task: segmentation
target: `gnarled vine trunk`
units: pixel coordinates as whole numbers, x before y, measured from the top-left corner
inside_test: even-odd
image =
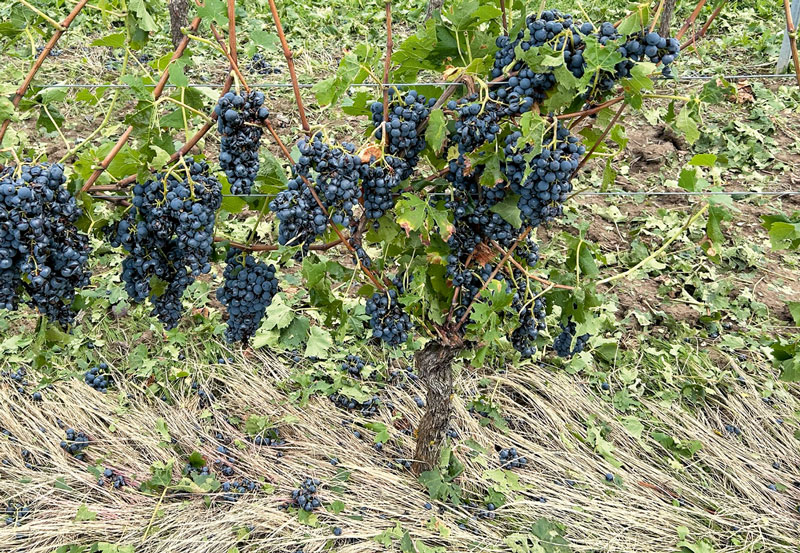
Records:
[[[168,5],[170,16],[171,39],[174,48],[177,48],[183,37],[181,29],[187,25],[188,21],[188,16],[189,0],[169,0]]]
[[[430,342],[414,356],[420,378],[427,386],[426,409],[418,428],[415,457],[414,472],[419,474],[435,467],[449,425],[453,384],[452,362],[457,352],[456,348],[436,342]]]
[[[425,21],[431,18],[434,12],[440,11],[442,7],[445,0],[429,0],[428,3],[425,17]]]
[[[676,5],[677,0],[665,0],[665,4],[662,12],[658,31],[661,36],[668,37],[670,36],[670,31],[671,23]]]

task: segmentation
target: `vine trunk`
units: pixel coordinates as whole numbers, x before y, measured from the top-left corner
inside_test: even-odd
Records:
[[[426,408],[418,429],[415,456],[414,470],[416,474],[432,469],[436,465],[449,423],[453,388],[453,380],[452,363],[458,349],[434,341],[427,344],[424,349],[416,354],[415,361],[420,377],[427,387]]]

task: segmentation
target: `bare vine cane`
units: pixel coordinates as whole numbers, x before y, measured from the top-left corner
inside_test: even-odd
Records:
[[[682,38],[687,31],[694,23],[699,14],[706,3],[706,0],[700,0],[696,6],[690,16],[682,26],[678,32],[675,37],[678,41]]]
[[[129,125],[120,137],[115,145],[103,160],[100,165],[92,173],[81,188],[81,192],[87,192],[108,167],[119,152],[124,146],[134,129],[133,125]],[[178,46],[175,50],[167,66],[163,71],[161,76],[156,86],[153,91],[153,97],[154,101],[159,99],[164,89],[169,78],[169,66],[182,56],[189,42],[190,38],[185,34]],[[199,26],[201,21],[201,17],[195,17],[188,28],[192,32],[196,31]]]
[[[275,0],[269,0],[270,8],[276,28],[281,44],[284,56],[287,62],[295,98],[297,105],[302,127],[305,133],[310,136],[311,130],[307,120],[304,106],[301,95],[293,59],[293,55],[287,41],[281,22],[275,2]]]
[[[696,43],[700,38],[704,37],[712,23],[719,14],[727,2],[727,0],[722,0],[720,3],[712,13],[709,18],[698,33],[694,34],[691,38],[681,45],[681,51],[688,47]]]
[[[12,98],[12,104],[16,110],[28,89],[33,79],[54,47],[87,3],[89,0],[80,0],[73,9],[61,23],[49,40],[36,60],[20,86]],[[11,121],[10,117],[5,119],[0,127],[0,144],[2,144],[3,139]]]

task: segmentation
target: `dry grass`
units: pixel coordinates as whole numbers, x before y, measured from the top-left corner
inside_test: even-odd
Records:
[[[332,526],[344,529],[334,548],[342,552],[370,552],[382,549],[372,538],[399,523],[413,539],[451,551],[512,551],[504,540],[513,532],[525,532],[540,516],[563,523],[574,551],[654,552],[675,550],[678,526],[688,527],[690,540],[708,539],[718,551],[794,551],[800,535],[800,489],[791,485],[800,480],[799,442],[792,436],[800,403],[797,388],[777,388],[772,406],[762,401],[757,392],[772,375],[766,366],[762,377],[729,387],[707,387],[707,400],[691,413],[675,404],[646,403],[651,416],[640,439],[628,433],[611,405],[580,379],[531,364],[490,378],[489,396],[509,421],[508,433],[481,426],[463,405],[479,391],[480,373],[463,369],[456,380],[459,393],[453,425],[462,437],[453,448],[467,467],[459,482],[465,490],[484,493],[491,484],[485,470],[499,467],[494,447],[514,445],[529,458],[528,468],[515,470],[526,489],[512,495],[493,520],[475,519],[475,509],[442,505],[442,510],[424,510],[427,493],[409,473],[387,467],[387,461],[412,452],[412,437],[398,431],[386,408],[377,419],[389,425],[392,442],[376,453],[368,430],[361,441],[342,423],[343,415],[324,398],[313,398],[305,408],[289,401],[278,385],[287,381],[290,369],[266,353],[230,364],[213,367],[217,397],[209,414],[188,390],[175,406],[146,400],[135,386],[123,384],[119,394],[100,395],[77,381],[56,383],[40,404],[19,397],[9,385],[0,387],[0,424],[17,438],[0,440],[0,458],[10,459],[11,466],[0,465],[0,498],[27,503],[33,511],[20,526],[0,527],[0,551],[51,552],[59,545],[104,542],[134,545],[137,552],[224,552],[237,545],[240,551],[322,551],[332,538]],[[234,504],[215,502],[206,507],[201,494],[153,496],[135,490],[153,463],[175,458],[175,481],[190,452],[198,450],[210,461],[217,457],[215,431],[242,441],[227,445],[237,453],[236,475],[262,479],[275,489],[244,496]],[[301,525],[295,515],[277,509],[306,475],[321,479],[324,502],[343,501],[347,508],[338,516],[320,509],[318,528]],[[120,471],[130,484],[121,490],[99,487],[86,465],[61,451],[59,419],[67,426],[86,431],[92,440],[87,452],[91,463]],[[279,427],[287,443],[283,448],[256,447],[225,420],[227,416],[265,415],[284,422]],[[690,461],[675,460],[648,436],[651,429],[664,431],[677,439],[701,440],[703,447]],[[394,403],[395,419],[417,425],[421,412],[411,399],[421,391],[388,388],[383,395]],[[588,417],[596,429],[602,427],[622,468],[614,469],[586,439]],[[158,418],[165,419],[174,444],[166,444],[155,428]],[[74,521],[82,503],[98,515],[95,521]],[[39,470],[24,469],[20,449],[31,451]],[[742,427],[742,437],[731,437],[723,431],[725,423]],[[472,455],[466,437],[487,449],[488,454]],[[785,492],[769,491],[767,485],[774,482],[789,486]],[[254,527],[246,538],[237,537],[237,528]],[[619,477],[613,485],[603,480],[607,471]],[[441,521],[439,527],[427,523],[432,516]],[[336,468],[328,462],[332,456],[341,460]],[[344,469],[350,478],[337,481]]]

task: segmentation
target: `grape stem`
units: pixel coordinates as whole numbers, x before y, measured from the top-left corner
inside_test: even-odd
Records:
[[[665,2],[664,0],[660,0],[655,14],[653,16],[649,30],[649,32],[653,32],[658,21],[661,15]]]
[[[582,159],[570,177],[570,180],[575,177],[578,173],[585,165],[606,137],[621,115],[627,104],[623,102],[618,111],[606,127],[601,135],[594,144],[588,153]]]
[[[556,283],[529,273],[529,271],[522,266],[513,256],[509,257],[509,261],[528,278],[551,288],[570,290],[575,290],[575,287]],[[502,254],[506,254],[505,250],[495,241],[491,241],[492,245]]]
[[[674,234],[662,244],[660,248],[628,270],[618,274],[597,281],[597,284],[607,284],[626,277],[632,274],[665,251],[668,246],[681,235],[711,206],[707,202],[700,210],[687,220],[685,224]]]
[[[239,69],[237,61],[233,54],[226,48],[223,39],[212,22],[210,27],[221,50],[230,63],[232,70],[241,83],[249,94],[250,90],[245,78]]]
[[[689,46],[694,44],[698,40],[703,37],[706,33],[711,24],[714,20],[719,14],[724,6],[727,2],[727,0],[723,0],[712,13],[709,18],[703,26],[700,31],[696,33],[693,37],[681,45],[681,50],[685,49]]]

